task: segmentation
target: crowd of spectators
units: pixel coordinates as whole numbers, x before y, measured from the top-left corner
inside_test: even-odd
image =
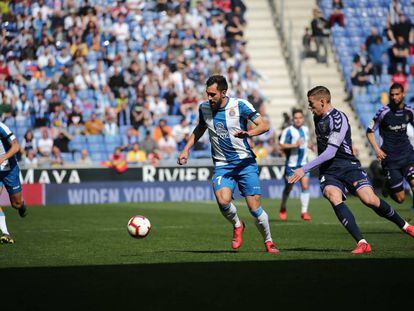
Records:
[[[379,29],[372,26],[370,35],[366,38],[365,43],[360,45],[360,52],[354,56],[351,77],[353,95],[367,94],[367,87],[371,85],[380,85],[382,74],[390,76],[390,83],[398,82],[404,86],[406,92],[409,92],[409,75],[414,76],[414,28],[412,22],[409,20],[401,9],[398,0],[392,0],[384,29]],[[384,91],[388,88],[388,84]]]
[[[198,1],[180,0],[132,0],[120,1],[98,0],[40,0],[36,1],[14,0],[1,7],[0,60],[0,117],[17,135],[22,146],[21,161],[29,166],[46,165],[60,165],[67,161],[87,165],[96,160],[94,149],[73,147],[71,141],[83,136],[120,137],[115,153],[122,153],[128,162],[149,161],[156,165],[160,159],[172,159],[185,144],[198,117],[198,103],[203,100],[206,79],[212,73],[228,76],[229,96],[249,98],[262,115],[266,114],[258,84],[259,76],[250,65],[244,37],[245,20],[244,15],[246,8],[241,0],[202,0]],[[206,152],[209,148],[208,141],[202,140],[194,149]],[[267,136],[266,145],[273,146],[276,138]],[[107,150],[106,159],[115,149]]]

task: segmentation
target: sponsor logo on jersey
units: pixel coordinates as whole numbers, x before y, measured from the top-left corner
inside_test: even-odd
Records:
[[[216,131],[218,136],[223,139],[229,138],[229,134],[227,130],[225,129],[224,125],[220,122],[218,122],[216,126]]]
[[[395,131],[406,130],[407,125],[406,124],[402,124],[400,125],[396,125],[394,126],[390,125],[387,127],[391,130]]]

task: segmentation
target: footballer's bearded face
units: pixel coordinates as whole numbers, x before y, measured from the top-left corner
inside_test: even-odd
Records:
[[[404,99],[404,91],[398,88],[394,89],[393,88],[390,92],[390,100],[393,105],[398,106],[403,103]]]
[[[215,111],[219,109],[223,104],[226,98],[226,94],[227,90],[223,90],[221,91],[217,88],[217,84],[216,83],[212,85],[208,87],[207,87],[206,91],[209,103],[212,110]]]
[[[316,116],[323,116],[327,109],[326,108],[327,104],[326,99],[322,97],[311,96],[309,97],[308,98],[308,107],[312,114]]]

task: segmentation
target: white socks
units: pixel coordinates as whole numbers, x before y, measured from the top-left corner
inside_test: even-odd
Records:
[[[300,194],[301,209],[301,213],[307,213],[308,209],[309,202],[310,198],[310,195],[309,190],[302,190]]]
[[[264,211],[262,207],[260,207],[256,210],[251,212],[252,216],[256,218],[256,225],[259,231],[263,237],[264,238],[264,242],[272,241],[269,222],[268,214]]]
[[[6,223],[6,219],[5,215],[3,211],[0,211],[0,229],[3,234],[9,234]]]
[[[237,210],[234,204],[232,203],[231,203],[227,206],[219,206],[221,212],[226,219],[236,228],[241,226],[241,223],[237,214]]]

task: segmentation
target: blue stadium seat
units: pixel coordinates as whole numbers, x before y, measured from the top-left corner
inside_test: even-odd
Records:
[[[92,152],[94,153],[90,153],[90,157],[92,160],[93,161],[104,161],[108,159],[107,155],[105,154],[107,153],[97,152]]]
[[[85,143],[82,143],[78,141],[73,141],[73,140],[69,142],[69,150],[74,151],[79,151],[86,148],[86,147]]]
[[[64,162],[73,162],[73,158],[72,153],[63,153],[62,151],[61,155]]]
[[[103,145],[104,144],[104,140],[103,135],[89,135],[87,136],[86,137],[86,141],[90,144],[99,144]]]
[[[86,137],[82,135],[74,135],[71,141],[71,142],[75,143],[79,143],[85,145],[86,143]]]
[[[108,136],[104,136],[104,140],[107,145],[110,144],[116,144],[120,145],[122,142],[122,136],[120,135],[106,135]]]
[[[88,143],[87,148],[90,153],[95,152],[105,152],[106,150],[105,144],[99,143]]]

